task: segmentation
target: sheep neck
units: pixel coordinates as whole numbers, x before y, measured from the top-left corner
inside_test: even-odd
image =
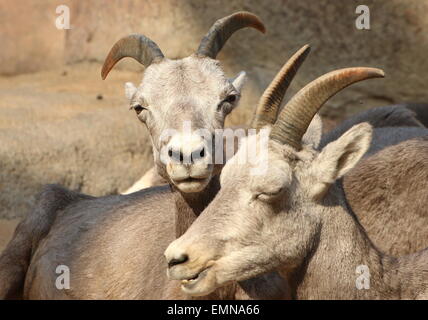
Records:
[[[311,252],[307,254],[299,266],[291,270],[286,268],[280,272],[288,278],[294,298],[299,299],[397,299],[402,297],[401,290],[401,280],[403,273],[399,259],[387,256],[378,251],[367,236],[363,228],[348,207],[343,196],[343,190],[337,186],[333,186],[323,204],[316,208],[323,219],[320,234]],[[368,283],[368,288],[360,284]],[[362,271],[365,277],[361,279]],[[369,280],[362,282],[364,278]],[[357,281],[360,285],[358,289]]]
[[[219,190],[220,188],[219,178],[217,174],[211,180],[205,189],[200,192],[194,193],[184,193],[171,186],[175,201],[175,218],[176,236],[177,238],[184,234],[190,226],[199,215],[208,205],[213,199]]]
[[[213,199],[219,190],[220,188],[219,178],[216,174],[207,186],[203,191],[196,193],[184,193],[171,186],[172,191],[175,199],[175,220],[176,236],[177,238],[184,234],[190,226],[199,215],[208,205]],[[246,297],[245,292],[235,283],[219,289],[209,295],[204,297],[204,299],[234,299],[237,294]],[[189,299],[194,299],[190,297],[186,297]]]

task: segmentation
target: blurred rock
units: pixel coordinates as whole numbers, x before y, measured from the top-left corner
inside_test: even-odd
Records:
[[[38,71],[55,68],[64,64],[64,54],[66,43],[66,31],[57,29],[55,25],[55,19],[57,18],[56,9],[57,5],[69,4],[72,0],[45,0],[41,1],[25,0],[14,1],[6,0],[0,0],[0,37],[1,41],[0,60],[0,75],[11,75]]]

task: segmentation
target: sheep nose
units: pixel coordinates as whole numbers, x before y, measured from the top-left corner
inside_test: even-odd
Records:
[[[168,261],[168,268],[172,268],[173,266],[181,264],[187,262],[189,259],[187,254],[182,254],[180,257],[176,258],[172,258],[172,259]]]
[[[183,152],[180,150],[174,150],[171,146],[168,150],[168,157],[172,159],[173,161],[182,163],[184,159],[184,155]]]
[[[179,150],[174,150],[171,146],[168,150],[168,157],[174,161],[175,162],[184,163],[188,163],[192,164],[203,159],[206,155],[205,147],[203,146],[193,151],[188,155],[185,155],[181,149]]]

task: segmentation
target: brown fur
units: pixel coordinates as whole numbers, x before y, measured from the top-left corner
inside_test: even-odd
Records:
[[[22,298],[23,288],[32,256],[37,250],[40,244],[50,231],[58,214],[67,206],[75,201],[92,198],[91,197],[71,192],[62,187],[51,185],[53,186],[46,186],[38,197],[35,208],[23,221],[19,223],[15,231],[12,239],[0,256],[0,298],[5,299],[18,299]]]

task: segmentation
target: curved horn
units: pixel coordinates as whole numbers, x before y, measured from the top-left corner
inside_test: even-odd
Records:
[[[284,65],[264,92],[260,100],[252,121],[251,128],[259,129],[264,126],[274,124],[277,118],[278,112],[279,109],[284,96],[290,84],[297,72],[299,68],[309,53],[310,49],[309,45],[305,45],[292,56]]]
[[[285,106],[281,112],[270,134],[270,138],[283,144],[287,144],[298,150],[301,150],[301,140],[309,125],[312,119],[325,102],[339,91],[356,82],[367,79],[384,77],[384,73],[381,69],[360,67],[358,68],[347,68],[333,71],[322,76],[308,84],[295,95]]]
[[[105,79],[110,71],[118,61],[126,57],[131,57],[146,67],[150,65],[153,61],[162,59],[164,56],[162,52],[159,48],[156,43],[143,35],[136,34],[132,34],[121,39],[115,43],[105,60],[101,73],[103,81]]]
[[[216,21],[202,40],[197,51],[198,55],[206,56],[214,59],[232,34],[238,30],[247,27],[251,27],[256,29],[265,34],[265,27],[259,18],[255,15],[248,12],[242,11],[223,18]]]

